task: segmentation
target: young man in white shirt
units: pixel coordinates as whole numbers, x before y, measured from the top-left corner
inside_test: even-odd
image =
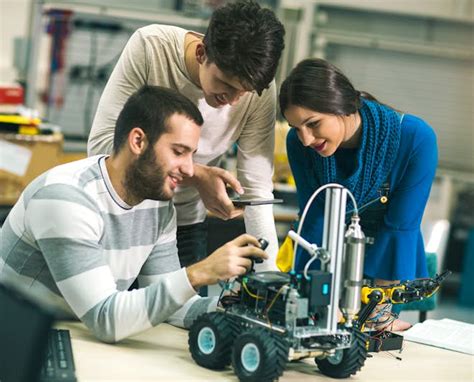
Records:
[[[198,149],[194,156],[194,174],[177,189],[174,201],[177,210],[179,255],[182,265],[188,265],[206,256],[207,242],[206,209],[222,219],[230,219],[242,214],[242,209],[235,208],[226,192],[226,183],[239,193],[245,193],[246,198],[272,198],[273,186],[272,182],[274,139],[274,128],[276,113],[276,91],[274,77],[283,46],[284,28],[271,10],[262,8],[256,2],[238,1],[214,11],[205,36],[177,27],[154,24],[137,30],[129,40],[102,94],[89,139],[88,150],[90,155],[111,152],[115,122],[122,106],[131,93],[144,84],[158,85],[174,89],[189,98],[200,110],[204,119]],[[278,247],[272,205],[246,207],[244,214],[246,231],[254,236],[266,238],[269,242],[268,248],[269,260],[259,265],[259,270],[276,269],[275,259]],[[221,158],[235,144],[237,148],[237,177],[218,167]]]

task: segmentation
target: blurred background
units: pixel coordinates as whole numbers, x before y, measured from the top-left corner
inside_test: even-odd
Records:
[[[432,262],[437,274],[448,268],[454,273],[446,281],[438,300],[427,313],[428,317],[439,318],[447,317],[474,323],[474,64],[474,0],[268,0],[259,2],[276,12],[286,29],[286,47],[278,70],[277,85],[283,80],[295,64],[306,57],[323,57],[343,70],[358,89],[370,92],[383,102],[424,118],[437,132],[440,158],[436,177],[423,222],[423,230],[427,252],[434,255]],[[86,142],[102,90],[128,38],[139,27],[153,23],[176,25],[199,32],[205,32],[210,13],[227,1],[183,0],[78,0],[60,1],[0,0],[0,222],[3,221],[25,186],[38,175],[50,167],[86,156]],[[286,158],[285,139],[289,126],[278,120],[276,128],[275,169],[275,195],[285,200],[284,206],[275,206],[278,234],[283,239],[297,212],[294,185]],[[213,222],[222,234],[210,246],[210,250],[243,230],[243,221]],[[234,150],[230,150],[221,165],[231,171],[235,165]],[[406,319],[415,323],[419,318],[419,310],[402,312]]]

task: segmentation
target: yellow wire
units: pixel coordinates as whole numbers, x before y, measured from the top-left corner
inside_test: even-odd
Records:
[[[246,285],[247,284],[243,282],[242,285],[244,289],[246,292],[247,293],[252,297],[256,299],[263,299],[263,297],[260,297],[250,292]]]
[[[440,288],[439,286],[435,288],[429,295],[425,296],[425,298],[429,298],[435,294],[439,289]]]

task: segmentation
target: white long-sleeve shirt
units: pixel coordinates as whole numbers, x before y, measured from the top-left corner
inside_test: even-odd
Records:
[[[89,155],[112,152],[114,129],[117,117],[128,97],[145,84],[168,87],[176,90],[190,99],[197,105],[204,118],[198,149],[194,157],[194,162],[214,166],[218,165],[223,155],[233,144],[237,144],[237,177],[244,189],[246,197],[265,198],[272,198],[273,185],[272,180],[273,169],[274,131],[276,112],[276,89],[274,81],[260,96],[252,93],[246,93],[235,106],[227,105],[221,108],[213,108],[206,103],[202,90],[192,82],[184,61],[184,43],[187,30],[181,28],[154,24],[137,30],[129,40],[117,64],[112,73],[101,97],[91,131],[88,144]],[[271,258],[259,266],[258,270],[276,269],[275,259],[278,248],[272,205],[246,207],[244,218],[247,232],[257,237],[265,237],[270,243],[266,251]],[[206,215],[206,210],[197,190],[193,187],[180,187],[175,196],[174,201],[177,211],[177,225],[186,225],[202,222]]]

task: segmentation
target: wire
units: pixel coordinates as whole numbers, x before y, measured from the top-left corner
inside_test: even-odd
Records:
[[[425,298],[429,298],[431,297],[439,290],[440,286],[437,286],[432,292],[424,297]]]
[[[381,200],[382,197],[378,197],[370,201],[358,208],[358,211],[356,213],[357,215],[359,211],[361,211],[370,205],[376,202]],[[346,211],[346,215],[348,215],[356,211],[356,210],[354,207],[353,209],[347,212]]]
[[[268,313],[283,290],[288,284],[284,284],[279,290],[266,309],[266,313],[268,316]]]
[[[383,344],[383,340],[382,339],[377,336],[379,335],[373,335],[375,336],[371,336],[370,338],[377,342],[376,347],[376,352],[378,352],[380,351]]]
[[[285,284],[280,287],[280,288],[268,306],[265,310],[264,314],[266,318],[268,324],[270,328],[272,328],[272,324],[271,322],[268,314],[271,309],[276,301],[278,297],[284,289],[288,284]]]
[[[332,187],[346,189],[347,192],[352,201],[354,206],[355,214],[358,215],[358,211],[357,204],[353,195],[348,189],[339,184],[335,183],[329,183],[322,186],[317,189],[312,195],[306,204],[301,217],[297,232],[297,234],[301,236],[302,227],[308,211],[311,206],[313,201],[320,192],[328,188]],[[299,243],[295,242],[293,257],[292,268],[292,272],[295,272],[296,256],[298,244]]]
[[[386,351],[384,352],[395,358],[396,360],[401,361],[402,361],[402,358],[399,356],[397,356],[393,354],[388,351]]]
[[[243,282],[242,285],[247,294],[248,294],[252,297],[256,299],[263,299],[263,297],[258,296],[250,292],[248,288],[247,287],[246,283]]]
[[[386,304],[382,306],[378,305],[376,308],[378,308],[373,316],[368,318],[365,324],[369,329],[376,330],[380,332],[383,332],[393,325],[398,316],[396,313],[391,312],[391,308],[392,308],[391,304]]]
[[[309,280],[309,278],[307,274],[308,271],[310,266],[314,261],[315,260],[317,259],[317,256],[313,256],[306,264],[304,268],[304,275],[305,279]]]

